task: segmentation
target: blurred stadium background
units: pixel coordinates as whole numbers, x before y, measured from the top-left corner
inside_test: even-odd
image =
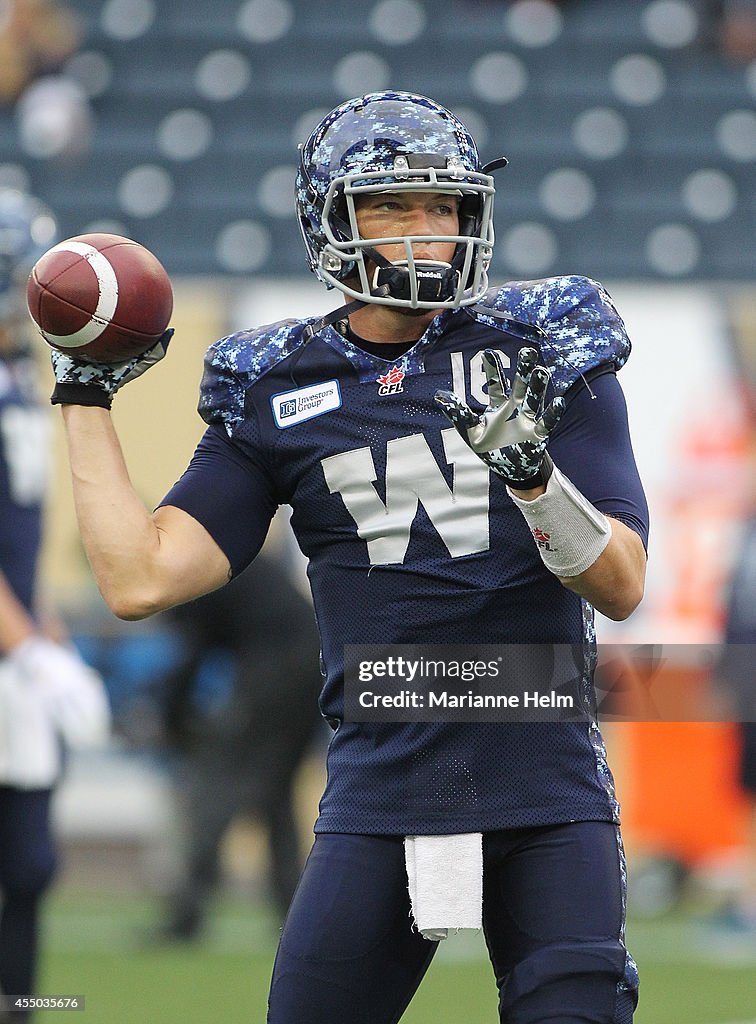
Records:
[[[607,284],[627,322],[636,353],[621,377],[629,398],[637,454],[653,510],[649,589],[643,607],[623,629],[604,623],[603,639],[667,644],[667,680],[704,709],[712,681],[686,645],[715,643],[721,636],[724,601],[742,524],[753,502],[753,420],[756,362],[756,3],[701,0],[363,0],[73,0],[29,3],[30,19],[20,30],[14,20],[22,1],[0,0],[0,184],[29,189],[48,202],[60,217],[63,237],[100,229],[134,237],[158,254],[175,281],[177,336],[169,359],[118,401],[115,413],[136,485],[148,503],[157,503],[190,456],[203,427],[194,410],[204,348],[232,329],[332,308],[333,299],[307,275],[291,198],[297,146],[326,111],[348,96],[392,86],[428,94],[454,109],[472,130],[486,159],[505,153],[512,163],[498,178],[494,280],[585,273]],[[276,935],[261,879],[263,844],[253,822],[239,822],[225,849],[227,885],[205,941],[195,947],[145,948],[139,937],[155,918],[155,899],[170,868],[170,802],[163,767],[151,744],[148,684],[172,657],[171,638],[159,620],[129,625],[116,621],[97,597],[80,550],[59,436],[44,572],[83,651],[106,675],[119,731],[112,750],[72,761],[56,807],[66,863],[48,910],[42,991],[86,993],[91,1022],[262,1022]],[[629,940],[644,978],[638,1024],[743,1024],[756,1020],[756,948],[720,946],[704,925],[745,872],[747,805],[735,782],[735,736],[726,722],[618,724],[610,728],[632,872]],[[459,937],[445,947],[407,1022],[494,1020],[494,989],[481,941]],[[317,743],[300,779],[300,819],[309,836],[322,777],[322,748]]]

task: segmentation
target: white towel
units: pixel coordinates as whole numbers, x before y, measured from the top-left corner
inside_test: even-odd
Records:
[[[9,656],[0,660],[0,783],[23,789],[46,788],[54,784],[62,771],[61,744],[72,749],[94,749],[106,746],[109,733],[109,711],[107,695],[101,678],[73,650],[35,636],[26,641]]]
[[[483,866],[481,833],[405,837],[404,843],[408,885],[413,915],[417,928],[426,939],[437,941],[447,937],[449,929],[470,928],[479,930],[482,926],[482,878]]]

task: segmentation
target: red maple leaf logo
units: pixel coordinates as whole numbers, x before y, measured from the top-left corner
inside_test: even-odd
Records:
[[[378,376],[377,383],[382,386],[389,386],[398,384],[404,379],[405,373],[397,366],[392,366],[388,372],[384,375]]]

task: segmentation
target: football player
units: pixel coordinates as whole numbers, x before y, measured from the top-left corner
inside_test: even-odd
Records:
[[[448,928],[477,923],[479,909],[500,996],[502,1021],[628,1024],[637,999],[637,971],[624,945],[625,873],[615,793],[599,728],[590,716],[566,722],[357,722],[344,717],[344,646],[371,644],[566,644],[579,651],[585,679],[589,681],[594,639],[593,609],[622,620],[638,605],[644,588],[647,507],[631,449],[624,400],[616,375],[631,351],[622,320],[604,289],[587,278],[571,276],[488,286],[493,241],[494,173],[506,160],[482,165],[473,137],[453,114],[431,99],[405,92],[380,92],[344,102],[324,118],[301,148],[295,202],[311,270],[349,301],[325,317],[281,322],[233,334],[209,347],[199,406],[208,428],[186,472],[151,515],[132,490],[108,409],[118,386],[154,362],[155,352],[103,372],[56,352],[54,403],[62,404],[82,535],[103,595],[117,615],[134,620],[221,585],[256,556],[278,503],[293,505],[292,527],[306,556],[320,630],[324,671],[321,709],[334,730],[314,844],[283,931],[269,995],[270,1024],[390,1023],[400,1019]]]
[[[747,803],[748,811],[743,857],[744,875],[727,908],[711,922],[711,938],[727,943],[732,949],[740,945],[756,954],[756,697],[753,684],[753,658],[756,642],[756,512],[752,511],[744,525],[744,535],[739,549],[732,579],[726,613],[722,653],[718,667],[718,676],[738,719],[738,783]],[[752,453],[752,473],[756,466],[756,443]],[[754,488],[752,500],[756,497]]]
[[[4,1019],[4,997],[33,995],[37,954],[37,929],[40,901],[52,878],[56,859],[49,814],[52,791],[61,771],[61,741],[80,746],[102,741],[107,736],[108,708],[101,682],[70,647],[46,637],[38,608],[36,581],[44,499],[48,481],[49,415],[39,401],[36,369],[28,350],[29,321],[25,301],[25,280],[35,259],[55,240],[56,224],[51,212],[36,198],[6,188],[0,191],[0,1019]],[[25,1020],[28,1014],[11,1006],[8,1019]]]

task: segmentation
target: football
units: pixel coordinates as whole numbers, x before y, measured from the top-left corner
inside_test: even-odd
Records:
[[[119,363],[142,353],[155,344],[167,328],[173,307],[173,292],[169,277],[159,260],[147,249],[136,241],[114,234],[90,233],[71,238],[54,245],[34,265],[27,283],[27,302],[30,314],[45,341],[51,346],[70,355],[101,363]]]

